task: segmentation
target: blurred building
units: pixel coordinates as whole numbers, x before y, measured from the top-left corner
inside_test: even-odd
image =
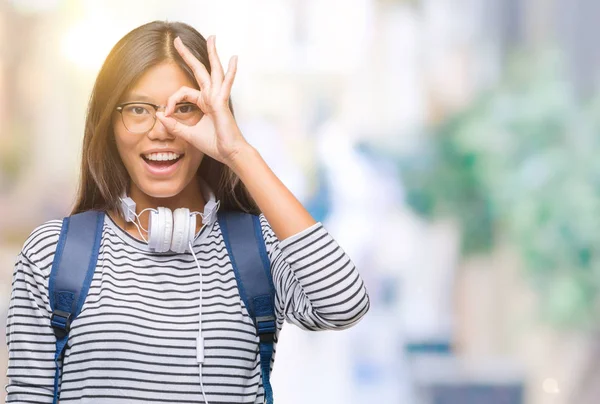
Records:
[[[498,390],[507,404],[566,404],[587,370],[585,356],[592,350],[593,334],[560,332],[540,324],[534,314],[536,297],[520,274],[522,263],[510,248],[500,243],[488,256],[464,257],[460,254],[461,227],[451,218],[430,223],[406,207],[404,189],[394,157],[423,145],[423,128],[440,123],[476,102],[479,95],[498,84],[513,53],[524,49],[532,53],[551,47],[559,49],[568,67],[566,76],[581,100],[596,94],[600,49],[592,45],[600,26],[595,22],[600,6],[595,0],[358,0],[225,1],[217,2],[184,0],[172,1],[4,0],[0,5],[0,205],[8,214],[0,216],[0,280],[4,314],[7,310],[14,260],[27,235],[44,220],[64,217],[74,202],[86,105],[98,69],[114,43],[132,28],[154,19],[183,20],[205,35],[217,34],[221,61],[239,54],[239,69],[232,94],[240,127],[286,184],[326,226],[355,261],[365,279],[373,301],[372,311],[359,325],[342,333],[307,334],[290,326],[284,327],[273,377],[275,397],[285,403],[454,403],[459,401],[436,401],[435,390],[450,398],[449,388],[467,395],[458,387],[475,385],[482,380]],[[585,404],[599,398],[597,392],[590,391]],[[468,403],[489,402],[484,394]]]

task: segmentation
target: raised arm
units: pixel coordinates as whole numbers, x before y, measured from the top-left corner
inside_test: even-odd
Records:
[[[320,222],[281,241],[275,235],[264,215],[261,215],[262,228],[271,264],[271,270],[276,291],[276,307],[279,316],[303,329],[312,331],[333,329],[338,330],[350,327],[358,322],[367,312],[370,306],[369,297],[362,278],[350,258]]]

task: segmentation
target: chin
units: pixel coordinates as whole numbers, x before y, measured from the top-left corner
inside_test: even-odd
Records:
[[[132,186],[137,188],[141,192],[146,195],[153,198],[169,198],[178,195],[185,187],[184,179],[179,176],[168,179],[157,180],[157,179],[148,178],[143,175],[134,179],[132,177]]]

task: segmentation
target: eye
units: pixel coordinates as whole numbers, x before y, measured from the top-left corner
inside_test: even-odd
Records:
[[[129,105],[124,108],[124,112],[130,115],[139,115],[150,114],[150,111],[148,110],[148,106],[141,104],[132,104],[130,105]]]
[[[184,104],[179,104],[176,113],[182,114],[186,114],[195,113],[199,112],[199,107],[194,104],[188,103]]]

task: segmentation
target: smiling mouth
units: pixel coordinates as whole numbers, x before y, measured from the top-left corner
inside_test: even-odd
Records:
[[[142,155],[141,156],[145,162],[149,165],[153,167],[159,168],[163,168],[168,167],[174,164],[180,160],[184,157],[184,153],[177,158],[172,160],[151,160]]]

